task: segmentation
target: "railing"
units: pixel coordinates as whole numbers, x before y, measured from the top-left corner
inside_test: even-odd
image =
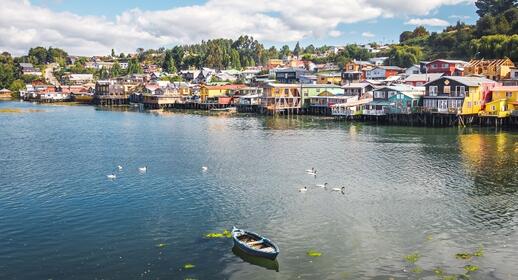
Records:
[[[386,115],[387,113],[387,111],[385,110],[374,110],[376,109],[369,110],[365,110],[367,109],[363,110],[362,114],[365,115],[370,115],[377,116]]]

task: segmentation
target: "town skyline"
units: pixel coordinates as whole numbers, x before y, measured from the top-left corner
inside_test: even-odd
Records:
[[[204,40],[219,38],[235,39],[241,35],[251,35],[267,47],[287,45],[293,47],[298,41],[303,47],[312,44],[316,46],[328,45],[337,46],[356,43],[361,44],[372,42],[389,44],[397,43],[400,32],[422,25],[432,32],[442,31],[444,27],[460,20],[472,25],[477,18],[473,1],[457,0],[443,0],[409,5],[409,1],[390,2],[371,0],[349,0],[346,7],[339,1],[329,1],[319,4],[309,0],[300,2],[285,1],[275,5],[267,1],[257,1],[244,5],[238,1],[213,0],[209,1],[155,1],[152,6],[139,0],[127,1],[123,3],[101,3],[96,0],[86,3],[79,1],[49,1],[45,0],[23,1],[7,0],[2,10],[0,35],[7,39],[0,43],[0,49],[16,56],[26,54],[31,47],[39,46],[63,48],[73,55],[104,55],[114,49],[118,52],[132,52],[141,47],[147,49],[169,48],[178,45],[198,43]]]

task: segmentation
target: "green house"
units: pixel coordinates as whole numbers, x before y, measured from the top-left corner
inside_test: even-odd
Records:
[[[388,100],[390,104],[389,109],[389,114],[409,114],[417,112],[418,108],[422,107],[422,98],[425,93],[418,90],[414,91],[406,91],[398,92],[394,95],[389,98]]]
[[[344,91],[341,87],[337,85],[327,84],[303,84],[301,86],[302,104],[302,108],[309,108],[311,105],[311,97],[322,96],[343,95]]]

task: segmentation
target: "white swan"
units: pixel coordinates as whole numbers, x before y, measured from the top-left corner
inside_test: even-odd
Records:
[[[306,186],[303,188],[299,189],[299,192],[304,193],[308,191],[306,190],[308,190]]]
[[[318,187],[326,189],[328,184],[329,183],[325,183],[323,184],[319,184],[315,186]]]
[[[139,171],[142,172],[147,172],[147,166],[143,166],[145,167],[139,167]]]
[[[109,174],[111,175],[107,175],[108,180],[109,179],[113,179],[111,180],[116,179],[116,175],[114,174]]]
[[[121,165],[118,165],[117,168],[120,172],[123,168]]]
[[[203,166],[202,169],[202,171],[206,172],[208,169],[208,167],[207,166]]]

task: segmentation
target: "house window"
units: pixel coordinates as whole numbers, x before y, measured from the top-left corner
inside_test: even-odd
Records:
[[[285,95],[289,95],[289,89],[285,89],[284,91]]]
[[[471,108],[472,106],[472,102],[468,102],[467,104],[467,108]]]
[[[442,68],[447,68],[450,66],[447,64],[442,64]]]
[[[450,94],[451,92],[451,86],[444,86],[443,89],[443,93],[446,94]]]
[[[383,91],[375,91],[374,94],[374,98],[384,98],[385,96],[385,95]]]
[[[438,90],[438,86],[430,86],[429,89],[429,95],[432,96],[437,96]]]
[[[464,96],[465,94],[465,86],[456,86],[455,88],[455,92],[453,96]]]
[[[491,106],[491,111],[496,111],[496,106],[492,105],[494,106]]]
[[[506,97],[508,98],[512,98],[512,92],[506,92]]]
[[[437,65],[436,64],[432,64],[432,68],[435,69],[437,68]]]

